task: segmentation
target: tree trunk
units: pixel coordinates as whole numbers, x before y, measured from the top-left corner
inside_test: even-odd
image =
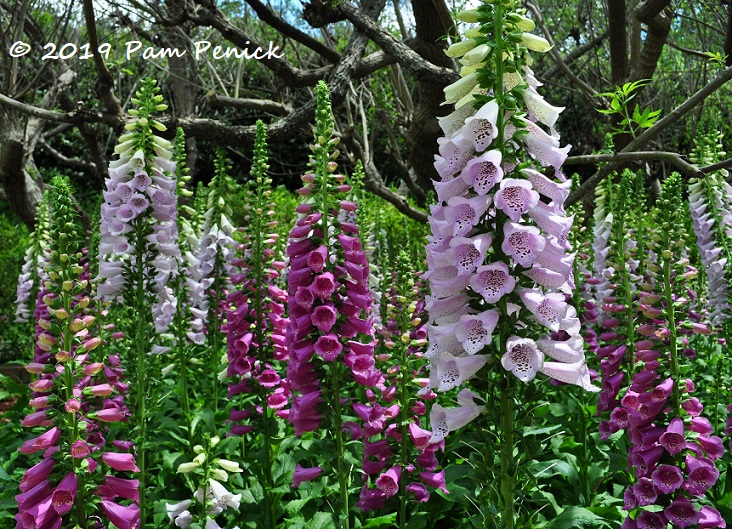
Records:
[[[417,175],[417,184],[426,192],[432,189],[432,179],[437,180],[438,176],[433,164],[435,154],[437,150],[437,140],[442,134],[436,116],[444,116],[450,111],[449,107],[440,107],[444,99],[443,85],[432,82],[415,81],[415,105],[411,125],[407,133],[407,144],[409,160]],[[412,0],[412,6],[416,28],[416,38],[411,46],[418,54],[435,65],[450,68],[454,67],[453,60],[445,55],[446,43],[443,37],[452,31],[454,27],[449,12],[443,0]]]
[[[42,184],[32,159],[32,155],[25,152],[22,129],[16,115],[15,111],[0,107],[0,184],[3,188],[7,199],[11,208],[30,229],[34,228],[36,207],[42,198]]]

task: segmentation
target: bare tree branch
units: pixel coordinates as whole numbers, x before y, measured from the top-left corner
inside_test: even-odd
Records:
[[[96,165],[83,159],[68,157],[49,145],[45,139],[41,138],[39,142],[43,147],[58,163],[77,169],[94,173],[97,171]]]
[[[628,144],[621,152],[624,153],[635,152],[641,147],[647,144],[665,130],[675,123],[728,81],[732,78],[732,67],[728,67],[719,74],[711,81],[699,90],[671,112]],[[610,163],[602,168],[589,178],[576,190],[570,195],[565,203],[568,206],[575,203],[607,176],[617,169],[623,163],[619,161]]]
[[[115,116],[122,117],[123,113],[122,107],[113,90],[114,80],[106,66],[103,58],[98,50],[99,44],[96,27],[96,22],[93,5],[93,0],[84,0],[84,12],[89,43],[98,77],[96,84],[96,89],[97,95],[104,104],[108,113]]]
[[[354,163],[358,159],[363,160],[364,176],[364,186],[370,191],[379,196],[396,207],[396,209],[408,217],[423,223],[427,223],[428,219],[427,213],[421,210],[412,207],[406,198],[396,193],[383,183],[384,182],[378,169],[371,159],[364,158],[364,153],[360,144],[351,136],[342,136],[343,144],[349,147],[352,152],[349,156],[351,162]]]
[[[405,44],[397,40],[387,31],[379,27],[374,21],[370,19],[358,8],[345,1],[340,4],[339,8],[346,17],[357,29],[365,34],[378,45],[384,51],[395,58],[397,62],[412,73],[416,79],[441,83],[445,85],[457,81],[459,77],[458,73],[449,69],[439,67],[425,60]]]
[[[210,106],[215,107],[229,107],[248,110],[253,110],[262,112],[266,112],[278,115],[286,115],[292,111],[292,106],[275,101],[264,99],[240,98],[235,98],[217,95],[214,91],[207,94],[207,100]]]
[[[690,177],[703,178],[705,171],[685,161],[678,153],[661,151],[635,151],[635,152],[588,155],[573,156],[566,159],[564,165],[595,164],[606,162],[618,162],[641,161],[655,160],[668,162],[673,164],[683,174]]]
[[[105,123],[111,127],[116,128],[124,125],[124,120],[122,116],[115,116],[108,114],[104,114],[86,107],[80,106],[75,111],[67,113],[48,110],[33,106],[10,98],[0,92],[0,104],[18,111],[30,116],[57,123],[67,123],[71,124],[84,123]]]
[[[594,98],[597,93],[595,89],[575,75],[564,62],[556,48],[551,34],[538,7],[531,2],[527,2],[527,6],[532,12],[537,23],[544,33],[545,37],[552,47],[549,51],[550,55],[559,69],[566,75],[579,90],[591,98]]]
[[[564,64],[568,66],[587,53],[600,46],[608,36],[607,30],[591,40],[573,49],[563,60]],[[561,71],[564,71],[556,64],[540,74],[540,77],[546,81]]]
[[[314,51],[332,63],[337,63],[340,59],[340,54],[332,48],[325,45],[312,37],[287,23],[279,17],[268,7],[258,0],[244,0],[251,6],[262,21],[268,24],[279,32],[295,41],[300,43]]]

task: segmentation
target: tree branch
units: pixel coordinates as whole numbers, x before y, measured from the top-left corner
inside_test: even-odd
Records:
[[[48,144],[45,139],[41,138],[39,142],[48,153],[58,162],[66,166],[94,173],[98,172],[95,164],[78,158],[71,158],[66,156]]]
[[[124,126],[124,120],[122,116],[116,116],[108,114],[104,114],[86,107],[79,105],[76,111],[67,113],[48,110],[33,106],[10,98],[0,92],[0,104],[9,108],[14,109],[27,115],[52,122],[73,124],[84,123],[104,123],[114,128]]]
[[[217,95],[214,91],[207,93],[207,100],[210,106],[215,107],[230,107],[239,109],[252,110],[280,115],[286,115],[292,111],[292,106],[275,101],[263,99],[243,98],[235,98]]]
[[[608,33],[606,31],[586,43],[576,47],[566,56],[563,61],[566,66],[568,66],[588,52],[601,45],[607,37]],[[547,80],[557,74],[560,70],[558,63],[541,74],[542,79]]]
[[[634,152],[654,139],[662,132],[675,123],[728,81],[732,78],[732,67],[728,67],[719,74],[711,81],[699,90],[671,112],[628,144],[621,152]],[[568,197],[564,205],[568,206],[578,201],[583,195],[592,190],[596,185],[620,166],[623,162],[612,162],[602,168],[593,175]]]
[[[593,99],[597,93],[595,89],[575,75],[564,62],[556,48],[551,34],[538,7],[531,2],[527,2],[526,5],[531,10],[534,15],[536,22],[542,30],[547,40],[552,47],[549,51],[550,55],[559,69],[566,75],[579,90]]]
[[[107,112],[120,118],[123,116],[123,110],[119,100],[115,95],[113,90],[114,80],[106,66],[104,60],[98,50],[99,46],[99,42],[96,27],[96,22],[93,5],[93,0],[84,0],[84,13],[86,22],[87,36],[89,43],[98,77],[96,84],[96,89],[97,95],[105,105]]]
[[[379,171],[371,159],[364,157],[364,153],[360,144],[351,136],[342,136],[343,142],[349,147],[352,152],[349,157],[351,162],[355,163],[356,159],[361,159],[363,163],[364,173],[364,186],[370,191],[395,206],[396,209],[408,217],[423,223],[427,223],[428,219],[428,215],[423,211],[412,207],[406,198],[396,193],[384,184],[383,179]]]
[[[564,165],[595,164],[611,161],[616,162],[643,161],[652,160],[665,161],[673,164],[681,173],[690,177],[703,178],[705,171],[683,160],[678,153],[661,151],[636,151],[625,153],[626,152],[608,154],[584,155],[570,157],[566,159]]]
[[[245,0],[254,10],[260,19],[282,34],[300,43],[314,51],[332,63],[337,63],[340,59],[340,54],[335,50],[325,45],[312,37],[289,24],[276,15],[273,11],[258,0]]]
[[[459,80],[458,73],[446,68],[439,67],[425,60],[405,44],[399,41],[369,18],[360,10],[346,1],[340,4],[339,8],[346,17],[357,29],[365,34],[385,52],[395,58],[397,62],[412,73],[415,79],[429,81],[446,85]]]

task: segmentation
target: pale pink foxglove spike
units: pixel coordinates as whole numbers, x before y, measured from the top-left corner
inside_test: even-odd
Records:
[[[455,326],[455,338],[460,341],[466,353],[470,355],[475,354],[491,343],[492,339],[492,334],[499,320],[499,313],[495,310],[489,310],[473,315],[463,315]]]
[[[522,338],[515,336],[511,336],[506,343],[506,352],[501,359],[501,364],[507,371],[511,371],[520,381],[525,383],[534,379],[536,375],[542,368],[544,364],[544,355],[539,350],[535,341],[527,338]]]
[[[482,196],[487,194],[496,184],[500,183],[503,178],[504,172],[501,166],[502,154],[497,150],[492,150],[483,153],[479,156],[468,161],[460,173],[459,178],[474,189],[477,194]]]
[[[546,240],[540,233],[539,229],[533,226],[526,225],[510,222],[503,225],[504,239],[501,246],[502,251],[508,256],[512,258],[519,264],[527,268],[534,264],[538,256],[543,250],[546,244]]]
[[[590,372],[585,360],[583,359],[575,363],[570,364],[558,362],[545,362],[541,370],[542,373],[554,379],[568,384],[577,385],[590,392],[599,392],[600,388],[592,385],[590,377]]]
[[[497,102],[492,100],[480,108],[475,114],[465,120],[465,126],[462,133],[473,145],[476,151],[480,153],[485,150],[498,135],[498,131],[496,127],[499,109]]]
[[[447,391],[461,385],[467,380],[471,378],[485,365],[488,360],[488,355],[476,355],[460,357],[455,357],[448,353],[442,353],[433,363],[431,367],[431,371],[436,371],[438,383],[437,391],[442,392]]]
[[[513,291],[517,281],[510,274],[508,266],[502,262],[497,262],[478,267],[475,273],[470,280],[470,287],[477,293],[483,296],[484,300],[490,303],[495,303],[503,296]]]
[[[461,428],[475,419],[484,411],[483,407],[473,403],[472,405],[462,406],[455,408],[450,408],[446,409],[438,404],[433,404],[430,414],[430,422],[433,432],[430,442],[432,444],[440,442],[446,437],[449,432],[454,431]]]

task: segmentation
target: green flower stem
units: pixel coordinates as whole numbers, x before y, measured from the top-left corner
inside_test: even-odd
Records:
[[[182,310],[178,310],[174,317],[174,329],[177,352],[178,365],[179,370],[181,401],[183,413],[183,420],[189,444],[192,448],[193,444],[191,421],[189,397],[187,355],[186,352],[188,346],[184,327],[185,321]],[[183,291],[180,280],[176,286],[176,299],[183,300]]]
[[[136,375],[135,386],[137,394],[137,411],[135,418],[137,431],[136,446],[138,457],[137,465],[140,469],[139,480],[139,496],[140,528],[144,529],[146,525],[146,448],[145,444],[146,436],[146,401],[148,397],[147,392],[146,362],[148,343],[148,337],[146,331],[149,316],[148,303],[148,298],[145,288],[144,281],[145,277],[143,264],[145,248],[144,227],[143,223],[138,220],[135,225],[136,229],[136,292],[137,330],[135,338],[136,351]]]
[[[500,408],[501,412],[500,453],[501,464],[500,487],[500,494],[502,501],[500,508],[502,526],[506,529],[514,529],[514,485],[513,472],[515,464],[513,455],[514,441],[514,397],[515,387],[513,379],[509,376],[502,376],[502,382]]]
[[[341,516],[343,520],[339,526],[343,529],[349,529],[350,525],[349,516],[349,512],[348,471],[345,467],[345,445],[343,437],[342,426],[341,393],[340,382],[343,375],[341,363],[336,361],[330,364],[331,388],[333,401],[332,402],[334,417],[332,430],[335,435],[337,455],[337,466],[339,486],[341,501]]]
[[[499,504],[502,526],[506,529],[514,529],[514,483],[513,474],[515,463],[513,454],[514,444],[514,396],[515,388],[512,374],[504,371],[501,375],[500,424],[500,462],[501,466]],[[495,40],[495,48],[493,52],[495,82],[492,90],[499,108],[496,121],[497,135],[496,144],[505,161],[506,149],[504,137],[506,122],[503,108],[505,101],[503,51],[505,46],[503,33],[505,16],[503,2],[496,2],[494,6],[493,33]],[[507,321],[508,312],[506,298],[502,297],[499,301],[500,312],[503,316],[500,328],[499,360],[506,352],[506,344],[512,330]],[[506,220],[502,212],[497,211],[496,226],[502,226]],[[510,261],[502,252],[498,252],[503,261],[510,266]],[[495,233],[500,240],[504,236],[498,228]],[[496,242],[496,247],[500,248],[501,241]],[[490,518],[486,515],[486,522]]]
[[[399,422],[401,439],[400,444],[401,453],[400,456],[400,461],[403,471],[406,469],[409,444],[409,433],[408,426],[409,418],[408,414],[409,404],[409,395],[407,386],[408,380],[408,345],[400,342],[400,348],[399,395],[400,403]],[[406,475],[400,481],[399,512],[399,529],[405,529],[407,524],[407,506]],[[408,331],[409,316],[407,310],[402,310],[400,313],[401,324],[399,330],[403,333]]]
[[[208,362],[213,384],[213,416],[216,417],[220,398],[219,393],[219,388],[218,369],[222,366],[220,365],[221,351],[221,342],[222,336],[220,331],[222,323],[220,309],[222,303],[223,287],[221,280],[223,265],[220,252],[217,250],[213,267],[214,281],[212,286],[213,290],[213,295],[210,301],[209,311],[212,315],[211,325],[209,331],[209,342],[208,340],[209,356]]]
[[[669,351],[671,374],[671,378],[673,379],[672,402],[671,406],[676,417],[680,417],[681,401],[679,382],[678,347],[676,322],[671,277],[671,263],[670,258],[663,258],[663,267],[664,294],[666,305],[666,316],[668,328],[670,333],[669,340]]]

